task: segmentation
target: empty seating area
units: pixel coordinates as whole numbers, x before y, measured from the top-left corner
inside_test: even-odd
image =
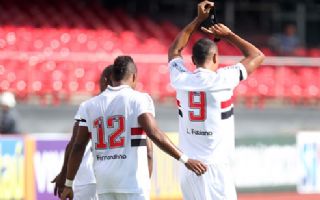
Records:
[[[92,1],[88,4],[82,2],[53,0],[49,1],[26,1],[18,0],[8,1],[0,0],[0,92],[8,90],[13,91],[19,99],[27,101],[33,96],[43,98],[49,95],[54,99],[54,104],[63,101],[69,101],[72,96],[79,94],[93,95],[99,92],[97,83],[103,68],[112,63],[112,59],[116,56],[122,54],[140,55],[143,59],[138,59],[139,80],[138,89],[150,93],[155,98],[160,100],[173,97],[175,93],[169,84],[169,78],[165,55],[169,45],[180,29],[168,21],[156,22],[145,16],[132,17],[120,10],[108,10],[102,7],[98,2]],[[314,67],[294,66],[263,66],[238,87],[236,91],[238,97],[249,102],[258,100],[259,104],[263,104],[267,99],[288,99],[293,103],[313,101],[320,98],[320,64],[316,63]],[[221,55],[236,56],[242,53],[226,42],[220,42],[218,46]],[[301,49],[301,56],[320,57],[320,49],[305,50]],[[162,61],[149,59],[149,55],[161,55]],[[192,39],[192,43],[203,36],[201,33],[197,32]],[[275,56],[268,48],[262,48],[267,56]],[[185,53],[191,54],[190,44]]]

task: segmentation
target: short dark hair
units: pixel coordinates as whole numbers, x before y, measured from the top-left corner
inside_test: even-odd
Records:
[[[100,92],[103,92],[106,88],[108,85],[112,86],[111,77],[112,69],[113,65],[108,65],[110,66],[105,67],[101,74],[99,82]]]
[[[201,38],[203,39],[199,39],[193,46],[192,50],[192,54],[194,61],[196,65],[200,65],[204,64],[206,60],[212,51],[212,48],[215,52],[217,50],[216,48],[216,44],[211,40],[207,38]]]
[[[112,70],[113,65],[112,64],[104,68],[104,70],[103,70],[101,78],[104,78],[108,80],[111,80],[111,76]]]
[[[112,78],[114,81],[118,81],[125,80],[131,74],[133,74],[137,72],[137,70],[134,62],[131,56],[118,56],[115,60],[112,69]]]

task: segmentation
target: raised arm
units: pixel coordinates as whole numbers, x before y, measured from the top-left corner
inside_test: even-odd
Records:
[[[193,33],[208,16],[209,16],[210,10],[214,5],[214,2],[204,1],[198,4],[198,13],[197,17],[182,30],[175,39],[169,49],[168,54],[168,58],[169,62],[176,57],[181,57],[182,50],[185,48],[190,38]]]
[[[73,128],[72,136],[69,142],[66,147],[64,157],[64,159],[61,171],[60,172],[55,178],[52,182],[53,183],[55,183],[54,191],[54,195],[58,195],[60,198],[62,191],[63,191],[66,178],[67,169],[67,165],[72,148],[75,141],[76,136],[79,126],[79,122],[75,122]]]
[[[257,48],[253,45],[236,34],[229,29],[229,28],[222,24],[216,24],[208,29],[201,27],[202,30],[207,33],[213,34],[215,37],[223,39],[229,42],[241,50],[245,58],[241,60],[241,62],[245,67],[249,75],[251,73],[263,62],[264,58],[264,54]]]
[[[166,134],[165,134],[158,128],[155,120],[151,113],[144,113],[139,116],[138,121],[140,125],[144,130],[147,134],[150,139],[161,149],[168,154],[178,160],[179,160],[184,163],[186,167],[194,172],[198,175],[200,175],[206,172],[207,168],[208,167],[201,162],[196,160],[190,159],[187,158],[171,141],[167,136]]]

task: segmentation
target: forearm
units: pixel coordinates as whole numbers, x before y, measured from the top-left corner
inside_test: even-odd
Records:
[[[86,146],[81,144],[76,144],[78,143],[74,144],[72,149],[71,152],[69,159],[67,163],[67,179],[72,180],[74,180],[76,174],[78,170],[82,160],[85,150]]]
[[[257,56],[263,53],[257,48],[249,42],[240,37],[236,34],[234,33],[230,33],[226,38],[228,42],[229,42],[235,46],[240,49],[240,50],[246,58],[247,57],[253,56]]]
[[[160,131],[160,129],[158,128],[155,120],[151,113],[143,113],[145,114],[141,114],[138,118],[138,121],[141,126],[143,129],[147,134],[147,135],[157,146],[168,154],[176,159],[178,159],[181,157],[182,153],[170,140],[167,136],[167,135]]]
[[[194,32],[200,25],[202,22],[202,20],[195,18],[192,22],[187,25],[178,35],[175,39],[171,46],[169,50],[169,61],[175,57],[180,56],[182,51],[186,46],[188,43],[191,36]]]
[[[60,172],[60,175],[65,176],[66,176],[67,170],[67,165],[70,154],[71,153],[72,145],[71,140],[67,145],[65,151],[63,164]]]
[[[243,39],[234,33],[230,33],[226,38],[228,42],[229,42],[234,45],[238,48],[240,49],[244,56],[245,57],[241,62],[246,68],[248,73],[250,74],[252,72],[259,66],[260,66],[264,59],[264,54],[257,48],[249,42]]]
[[[60,174],[64,176],[65,178],[67,171],[67,165],[68,161],[73,145],[75,141],[76,136],[78,129],[79,122],[75,122],[73,128],[72,135],[70,140],[66,147],[65,151],[64,160]]]
[[[159,148],[171,156],[178,160],[181,157],[182,153],[171,141],[167,136],[166,134],[161,132],[159,129],[155,129],[154,131],[153,129],[153,134],[150,134],[149,137]]]

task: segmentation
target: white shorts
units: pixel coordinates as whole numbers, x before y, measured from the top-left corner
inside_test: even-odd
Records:
[[[105,194],[98,194],[99,200],[150,200],[149,194],[147,193],[114,193],[103,193]]]
[[[232,173],[230,167],[227,165],[219,165],[219,167],[216,165],[209,165],[206,173],[201,176],[198,176],[184,166],[181,166],[180,173],[180,184],[183,195],[183,200],[236,200],[237,196],[233,179]]]
[[[74,195],[74,200],[98,200],[98,197],[96,191],[96,184],[92,183],[94,184],[80,185],[82,186],[75,186],[73,187]]]

